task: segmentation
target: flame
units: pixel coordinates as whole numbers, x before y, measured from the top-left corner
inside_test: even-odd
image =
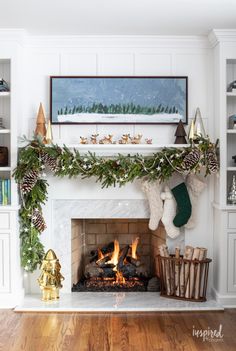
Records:
[[[126,282],[126,281],[122,273],[123,272],[117,271],[116,274],[116,283],[121,284],[125,284]]]
[[[97,252],[98,250],[98,260],[105,258],[104,257],[104,256],[101,250],[98,248]]]
[[[138,259],[137,254],[136,255],[137,248],[139,241],[139,237],[136,237],[135,240],[132,240],[131,251],[131,255],[133,259]]]
[[[114,240],[114,250],[112,254],[111,259],[106,263],[113,264],[116,266],[112,269],[115,271],[117,271],[117,267],[119,255],[120,249],[118,240]]]
[[[117,269],[118,259],[119,261],[120,248],[118,240],[114,240],[114,250],[112,254],[111,259],[106,263],[113,264],[114,264],[115,267],[113,269],[116,273],[116,281],[113,283],[120,284],[125,284],[125,278],[123,276],[122,272],[121,272]]]

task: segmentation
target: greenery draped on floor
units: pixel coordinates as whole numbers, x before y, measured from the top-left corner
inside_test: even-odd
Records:
[[[203,168],[206,176],[215,172],[218,170],[218,163],[216,160],[216,144],[211,143],[209,139],[199,138],[197,143],[191,145],[184,148],[165,148],[151,156],[133,155],[124,155],[120,154],[114,157],[100,157],[91,152],[81,155],[77,149],[72,150],[64,146],[62,148],[56,145],[45,146],[39,139],[29,141],[27,145],[20,149],[18,165],[14,172],[14,176],[19,185],[21,197],[20,222],[21,252],[21,263],[25,270],[30,272],[34,271],[41,262],[44,254],[44,248],[40,240],[40,234],[46,228],[42,213],[42,205],[47,201],[47,189],[48,185],[45,171],[51,171],[56,177],[81,177],[82,179],[94,177],[97,182],[100,182],[102,187],[117,186],[121,186],[140,178],[147,177],[150,181],[158,179],[162,182],[170,178],[173,172],[177,171],[181,173],[186,174],[193,172],[197,173]]]

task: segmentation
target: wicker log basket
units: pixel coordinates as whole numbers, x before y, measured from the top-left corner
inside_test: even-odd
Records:
[[[158,255],[159,270],[161,286],[161,296],[171,298],[190,301],[198,302],[202,302],[206,301],[207,283],[208,278],[209,264],[212,260],[208,258],[198,259],[187,259],[182,256],[176,257],[176,255],[168,255],[168,257]]]

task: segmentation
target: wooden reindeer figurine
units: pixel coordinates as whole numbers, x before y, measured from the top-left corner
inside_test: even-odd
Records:
[[[112,137],[113,139],[113,135],[110,135],[110,134],[106,136],[99,141],[99,144],[113,144]]]
[[[129,144],[130,136],[130,134],[123,134],[120,140],[119,139],[119,144]]]
[[[92,134],[90,138],[91,143],[94,144],[98,144],[98,140],[97,139],[99,135],[100,134]]]
[[[142,135],[143,134],[139,134],[131,138],[131,144],[140,144],[141,143]]]
[[[80,144],[88,144],[88,139],[86,137],[80,136]]]

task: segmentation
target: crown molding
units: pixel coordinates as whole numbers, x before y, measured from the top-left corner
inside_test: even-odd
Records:
[[[25,47],[34,48],[50,47],[57,48],[122,48],[175,48],[200,48],[205,49],[209,48],[209,42],[207,36],[174,36],[144,35],[43,35],[41,36],[29,34],[25,29],[21,28],[16,29],[8,28],[0,29],[0,41],[15,42]]]
[[[119,48],[121,47],[126,48],[152,48],[159,47],[165,48],[169,47],[178,48],[188,47],[193,48],[202,48],[204,49],[209,48],[209,43],[207,37],[201,36],[173,36],[127,35],[118,36],[110,35],[92,35],[85,35],[81,36],[28,36],[25,45],[28,47],[60,47],[68,48],[72,47],[89,48],[99,47],[106,48],[106,47],[110,48],[114,47]]]
[[[209,33],[208,38],[209,42],[211,46],[211,47],[215,47],[218,44],[222,42],[236,42],[236,29],[214,29]]]
[[[0,41],[4,42],[15,42],[22,45],[24,42],[27,34],[25,30],[21,28],[15,29],[16,28],[11,28],[1,29],[0,27]]]

